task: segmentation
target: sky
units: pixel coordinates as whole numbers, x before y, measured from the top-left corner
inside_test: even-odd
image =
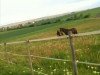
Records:
[[[97,7],[100,7],[100,0],[0,0],[0,26],[1,26],[12,23],[17,22],[23,21],[25,20],[34,19],[47,16],[55,15],[64,13],[68,13],[70,12],[83,10]]]

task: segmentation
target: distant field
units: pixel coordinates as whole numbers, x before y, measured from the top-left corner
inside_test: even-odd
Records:
[[[100,18],[95,19],[95,18],[91,19],[84,19],[78,20],[67,22],[63,22],[51,24],[40,26],[33,27],[20,29],[16,30],[8,31],[4,32],[0,32],[0,42],[14,41],[18,40],[22,40],[33,39],[42,38],[56,36],[56,31],[61,27],[68,28],[72,28],[73,27],[77,28],[78,32],[80,33],[81,32],[85,32],[99,30],[100,28]]]
[[[48,24],[36,26],[34,27],[29,27],[20,29],[12,30],[8,31],[0,32],[0,42],[6,42],[13,41],[24,40],[33,39],[42,38],[56,36],[56,31],[61,27],[67,28],[71,28],[73,27],[77,28],[77,29],[79,33],[82,32],[86,32],[91,31],[100,30],[100,7],[92,9],[79,12],[77,12],[73,13],[77,15],[76,16],[78,16],[81,15],[81,17],[77,19],[77,17],[76,17],[76,20],[72,20],[68,21],[65,20],[69,18],[67,17],[72,17],[73,15],[74,14],[68,14],[70,15],[66,14],[66,15],[57,17],[56,20],[57,18],[61,21],[58,21],[55,23]],[[88,14],[91,16],[88,18],[82,18],[82,16],[86,15]],[[54,19],[49,20],[52,22]],[[48,21],[47,19],[46,21]],[[40,20],[39,22],[41,22]]]

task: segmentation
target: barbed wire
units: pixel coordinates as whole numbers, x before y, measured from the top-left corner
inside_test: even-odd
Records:
[[[37,39],[29,40],[29,42],[42,41],[51,40],[58,39],[62,39],[67,37],[69,36],[61,36],[59,37],[56,36],[52,37],[40,39]],[[83,33],[81,33],[73,35],[70,36],[82,36],[93,35],[100,34],[100,30],[96,31],[89,32]],[[15,42],[9,42],[5,44],[14,44],[25,43],[27,41],[17,41]],[[4,45],[4,43],[1,43],[0,45]]]
[[[66,62],[71,62],[71,60],[61,59],[56,58],[44,57],[32,55],[30,55],[31,57],[44,59],[50,60],[61,61],[66,61],[64,62],[68,61]],[[92,65],[96,66],[100,66],[100,64],[96,63],[84,62],[80,61],[76,61],[77,63],[82,64]],[[27,57],[29,55],[24,55],[16,54],[8,52],[5,53],[8,53],[14,55],[24,57],[22,56],[26,57],[25,56]],[[0,53],[4,53],[4,52],[0,52]]]

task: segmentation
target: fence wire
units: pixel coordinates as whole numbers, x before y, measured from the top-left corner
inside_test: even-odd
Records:
[[[61,36],[59,37],[55,36],[53,37],[40,39],[37,39],[29,40],[29,42],[42,41],[51,40],[58,39],[62,39],[67,37],[69,36]],[[96,31],[95,31],[83,33],[76,34],[74,35],[70,35],[73,36],[82,36],[93,35],[96,34],[94,35],[99,34],[100,34],[100,30]],[[25,43],[27,41],[17,41],[15,42],[9,42],[5,44],[14,44]],[[1,43],[0,45],[4,45],[4,43]]]
[[[60,61],[64,61],[71,62],[71,60],[61,59],[56,58],[44,57],[32,55],[30,55],[31,57],[43,59],[51,60]],[[75,61],[80,64],[92,65],[96,66],[100,66],[100,64],[98,63],[85,62],[79,61]],[[28,57],[28,55],[24,55],[16,54],[8,52],[5,52],[12,55],[24,57]],[[4,53],[4,52],[0,52],[1,53],[5,54]]]
[[[43,59],[57,61],[70,62],[72,62],[72,60],[70,60],[55,58],[47,57],[37,56],[29,54],[29,55],[19,54],[8,52],[0,52],[0,54],[4,54],[16,56],[24,57],[28,57],[31,56],[30,57]],[[29,40],[29,42],[44,41],[49,40],[59,39],[62,39],[67,37],[69,36],[63,36],[59,37],[55,36],[54,37],[39,39],[37,39]],[[83,36],[92,35],[96,34],[100,34],[100,30],[96,31],[90,32],[75,34],[76,35],[70,35],[73,36],[78,36],[76,37]],[[100,63],[97,63],[85,62],[77,60],[76,59],[76,63],[79,64],[92,65],[96,66],[100,66]],[[23,43],[27,43],[27,41],[19,41],[15,42],[9,42],[5,44],[8,45]],[[11,61],[7,61],[6,59],[0,59],[2,61],[6,62],[10,64],[14,64],[17,65]],[[5,43],[1,43],[0,45],[2,46],[3,45],[4,47]],[[38,71],[33,70],[33,69],[32,67],[32,71],[39,73]],[[40,72],[42,73],[40,74],[46,74],[44,73]],[[33,62],[31,61],[30,61],[31,63]],[[29,69],[30,69],[30,68],[29,67]]]

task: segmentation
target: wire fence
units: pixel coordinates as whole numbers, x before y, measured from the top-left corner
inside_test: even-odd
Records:
[[[68,37],[69,36],[65,36],[57,37],[56,36],[54,37],[41,39],[37,39],[25,41],[12,42],[6,43],[1,43],[0,45],[3,46],[4,46],[4,51],[0,52],[0,54],[6,55],[6,59],[0,59],[2,61],[4,61],[11,64],[15,64],[15,63],[10,61],[7,59],[9,55],[23,57],[28,57],[29,61],[29,68],[31,71],[31,75],[34,75],[34,72],[38,72],[39,71],[34,71],[32,65],[32,57],[35,58],[43,59],[57,61],[70,62],[72,62],[72,60],[61,59],[57,58],[45,57],[41,56],[31,55],[31,53],[29,49],[29,43],[31,42],[44,41],[48,40],[61,39]],[[9,52],[7,52],[7,47],[5,46],[9,45],[18,44],[20,43],[26,43],[27,47],[27,51],[28,49],[27,53],[28,51],[27,55],[25,54],[20,54]],[[80,36],[85,36],[89,35],[100,34],[100,30],[98,31],[91,32],[76,34],[78,35],[71,35],[74,37],[75,36],[79,37]],[[79,64],[91,65],[96,66],[100,66],[100,63],[95,63],[80,61],[76,60],[76,63]],[[40,72],[42,73],[40,74],[46,74],[44,73]]]
[[[51,60],[60,61],[64,61],[71,62],[71,60],[62,59],[54,58],[46,57],[38,56],[30,55],[31,57],[44,59]],[[89,65],[100,66],[100,64],[98,63],[92,63],[88,62],[76,61],[78,64],[84,64]],[[15,54],[14,53],[6,52],[7,53],[11,55],[13,55],[23,57],[28,57],[28,55]],[[6,54],[4,52],[0,52],[0,54],[3,53],[1,54]]]
[[[56,36],[52,37],[40,39],[37,39],[29,40],[29,42],[42,41],[51,40],[58,39],[62,39],[67,37],[69,36],[61,36],[59,37]],[[73,38],[75,35],[76,37],[81,36],[93,35],[100,34],[100,30],[96,31],[89,32],[83,33],[81,33],[73,35],[72,34]],[[15,42],[9,42],[5,44],[13,44],[26,43],[26,41],[17,41]],[[0,45],[4,45],[4,43],[1,43]]]

